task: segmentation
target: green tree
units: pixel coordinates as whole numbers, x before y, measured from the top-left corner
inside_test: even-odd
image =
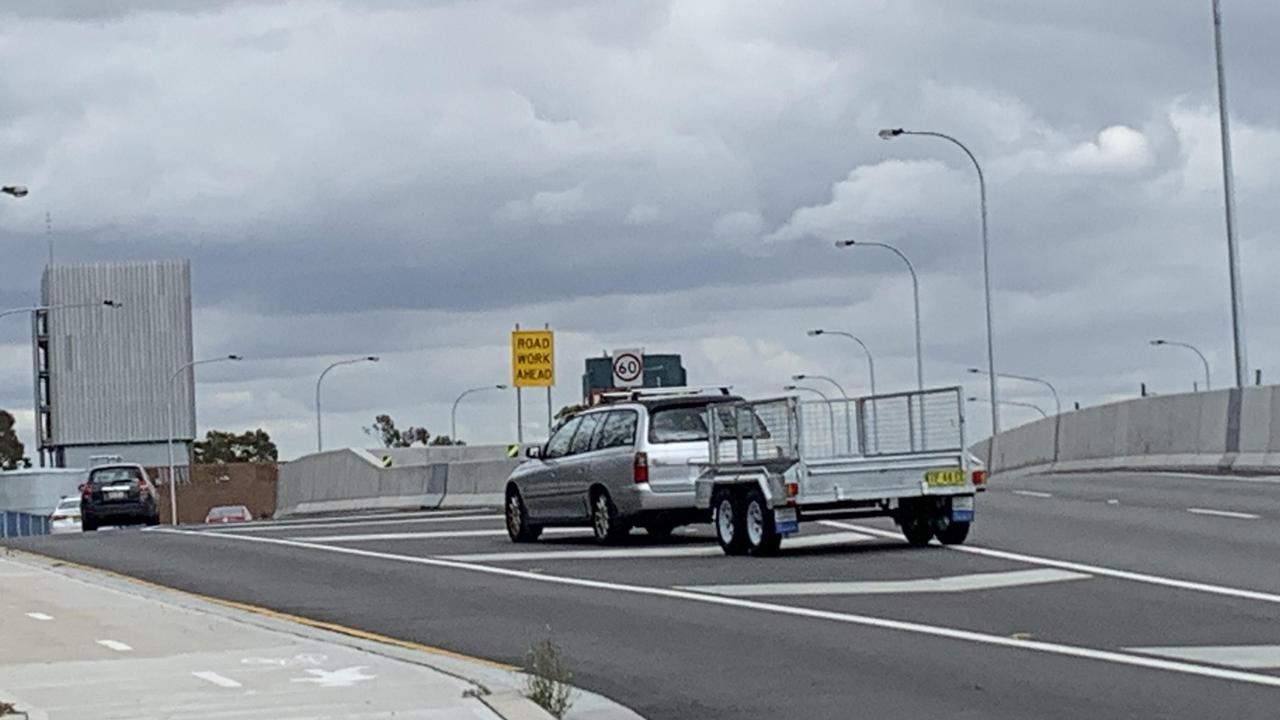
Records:
[[[464,441],[441,435],[442,436],[435,436],[431,438],[429,445],[434,446],[463,446],[467,445]]]
[[[31,466],[30,460],[25,455],[25,446],[19,439],[15,431],[15,418],[11,413],[5,410],[0,410],[0,470],[10,470]]]
[[[194,442],[194,460],[196,464],[235,463],[248,462],[275,462],[278,458],[278,450],[268,433],[261,429],[257,429],[239,434],[215,430],[211,430],[206,433],[205,440]]]
[[[373,425],[365,429],[365,432],[378,438],[386,448],[399,448],[410,447],[416,444],[427,446],[432,436],[425,428],[411,427],[402,430],[396,427],[394,420],[389,415],[383,414],[376,417]]]

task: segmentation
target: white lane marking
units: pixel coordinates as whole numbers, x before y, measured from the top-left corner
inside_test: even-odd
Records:
[[[1238,519],[1255,520],[1260,518],[1259,515],[1241,512],[1217,510],[1202,508],[1188,508],[1187,512],[1193,514]]]
[[[712,585],[702,586],[681,586],[680,589],[734,597],[863,595],[878,594],[949,593],[984,590],[1085,579],[1092,576],[1053,569],[1029,570],[992,573],[982,573],[936,578],[924,578],[908,580],[846,582],[809,582]]]
[[[1153,658],[1085,647],[995,635],[949,627],[741,599],[695,593],[676,589],[626,584],[554,575],[448,560],[402,555],[272,538],[248,536],[230,536],[240,541],[264,543],[441,568],[460,570],[543,583],[595,589],[703,603],[783,615],[802,617],[1028,651],[1111,663],[1280,688],[1280,677]],[[217,535],[198,531],[166,529],[168,533],[212,537]]]
[[[211,671],[199,671],[190,673],[195,677],[223,688],[238,688],[242,687],[241,683]]]
[[[1105,504],[1112,505],[1119,505],[1120,501],[1117,499],[1108,499]]]
[[[1257,601],[1280,604],[1280,595],[1253,590],[1223,586],[1146,574],[1093,565],[966,545],[962,546],[952,545],[944,548],[954,551],[1050,567],[1142,583]],[[834,521],[822,521],[825,525],[885,537],[900,538],[900,533]]]
[[[541,551],[460,554],[436,556],[448,560],[479,562],[503,562],[640,558],[693,557],[707,557],[724,555],[718,544],[703,545],[682,545],[582,550]],[[871,540],[871,536],[850,532],[835,532],[802,537],[784,541],[784,549],[820,547],[867,541]]]
[[[1021,490],[1012,490],[1013,494],[1029,497],[1040,498],[1052,498],[1053,496],[1051,493]]]
[[[133,649],[125,643],[109,639],[105,639],[101,640],[97,640],[96,643],[117,652],[127,652]]]
[[[44,613],[38,612],[30,612],[25,614],[28,617],[38,621],[50,621],[54,619],[53,617]]]
[[[365,534],[293,537],[288,539],[303,542],[352,542],[402,540],[440,539],[499,536],[507,536],[507,531],[503,529],[493,530],[472,530]],[[542,534],[573,534],[591,536],[591,530],[587,528],[545,528]]]
[[[331,688],[351,687],[361,682],[376,679],[377,675],[371,675],[364,672],[367,666],[355,666],[332,671],[321,669],[305,669],[309,677],[290,679],[294,683],[313,683],[322,687]]]
[[[1143,647],[1125,648],[1129,651],[1181,660],[1247,669],[1261,669],[1280,668],[1280,645],[1243,645],[1241,646],[1199,646],[1177,647]]]
[[[503,520],[504,516],[500,514],[477,514],[473,515],[453,515],[446,517],[417,517],[405,519],[385,519],[347,522],[330,522],[306,524],[279,525],[269,525],[247,524],[238,526],[232,525],[209,528],[207,530],[231,533],[241,533],[279,531],[301,531],[305,530],[388,525],[404,525],[430,523],[481,521]]]

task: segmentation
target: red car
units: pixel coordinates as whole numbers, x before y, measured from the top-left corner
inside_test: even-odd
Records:
[[[212,508],[205,517],[205,524],[211,524],[241,523],[253,521],[253,517],[251,511],[246,507],[242,505],[235,506],[221,506]]]

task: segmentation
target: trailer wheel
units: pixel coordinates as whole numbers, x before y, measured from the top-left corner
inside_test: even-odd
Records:
[[[718,489],[712,496],[713,523],[719,543],[726,555],[741,555],[747,551],[747,534],[742,504],[734,492],[728,489]]]
[[[951,522],[944,528],[937,531],[936,535],[939,541],[945,545],[956,545],[963,544],[967,538],[970,528],[971,523],[967,522]]]
[[[776,530],[773,510],[769,508],[763,494],[758,488],[754,488],[746,495],[745,508],[745,522],[746,536],[749,552],[754,555],[765,556],[777,554],[783,537]]]
[[[903,518],[900,524],[904,536],[910,545],[917,547],[927,546],[935,533],[934,527],[929,517],[921,513],[914,513]]]

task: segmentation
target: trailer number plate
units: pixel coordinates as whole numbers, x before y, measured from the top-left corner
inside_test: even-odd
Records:
[[[958,468],[931,470],[926,471],[925,476],[926,484],[931,487],[939,487],[962,486],[966,484],[965,474],[962,469]]]
[[[798,518],[795,508],[783,508],[774,510],[774,522],[776,531],[781,534],[792,534],[799,531]]]

